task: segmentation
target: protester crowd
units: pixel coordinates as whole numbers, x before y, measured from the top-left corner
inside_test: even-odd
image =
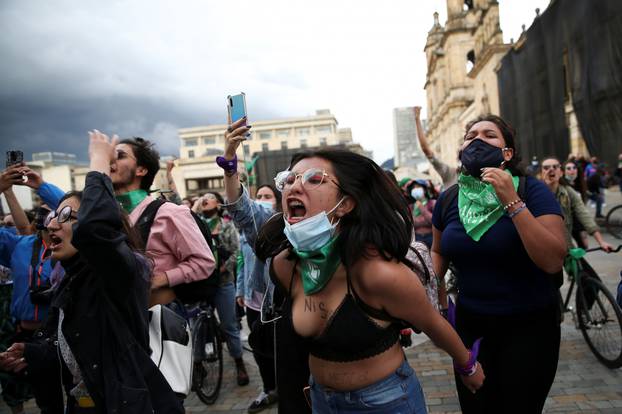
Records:
[[[89,132],[90,168],[83,191],[65,193],[22,162],[7,167],[0,176],[0,189],[10,210],[0,229],[0,340],[0,382],[4,402],[16,413],[23,412],[23,403],[33,397],[42,413],[182,413],[189,384],[154,362],[150,334],[151,312],[170,313],[182,323],[189,321],[188,305],[206,300],[216,308],[239,386],[250,384],[244,357],[255,360],[262,380],[262,391],[247,409],[252,414],[278,403],[280,413],[426,413],[426,403],[415,370],[407,361],[400,340],[407,328],[426,333],[437,346],[452,357],[461,409],[467,413],[504,412],[541,413],[557,369],[560,341],[559,289],[563,262],[569,248],[588,245],[588,234],[607,252],[613,248],[602,239],[596,219],[603,217],[604,189],[617,178],[622,192],[622,157],[613,175],[595,158],[569,156],[565,162],[554,156],[533,160],[526,170],[520,165],[520,138],[505,120],[490,114],[468,123],[458,157],[460,168],[453,168],[441,161],[428,145],[420,120],[420,108],[415,108],[417,135],[423,151],[441,180],[437,184],[428,177],[406,177],[399,181],[368,158],[348,151],[325,148],[296,154],[273,181],[251,189],[237,166],[237,150],[252,129],[245,117],[228,125],[222,156],[215,161],[223,170],[224,190],[181,199],[172,177],[173,161],[166,165],[170,191],[164,199],[149,193],[161,163],[155,145],[143,138],[118,139],[94,130]],[[32,212],[23,211],[12,190],[13,186],[31,186],[41,201]],[[246,316],[251,356],[245,355],[239,318]],[[444,277],[451,266],[458,295],[448,296]],[[189,374],[193,367],[174,367]]]

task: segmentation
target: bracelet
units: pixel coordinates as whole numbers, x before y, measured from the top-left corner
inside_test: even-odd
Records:
[[[228,160],[222,156],[219,156],[216,158],[216,162],[218,166],[225,170],[225,172],[236,172],[237,170],[237,154],[230,160]]]
[[[508,211],[508,209],[517,204],[521,202],[522,200],[519,198],[509,203],[503,207],[505,211]]]
[[[481,340],[481,337],[474,342],[472,349],[468,350],[469,354],[469,360],[465,366],[460,366],[454,361],[453,365],[455,370],[457,374],[464,376],[471,376],[475,374],[477,370],[477,364],[478,366],[477,357],[479,352],[479,348]]]
[[[512,219],[521,212],[527,209],[527,206],[523,203],[522,205],[512,212],[508,214],[509,218]]]

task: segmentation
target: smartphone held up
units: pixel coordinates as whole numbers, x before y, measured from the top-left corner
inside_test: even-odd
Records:
[[[234,95],[229,95],[227,98],[227,107],[229,119],[231,123],[234,123],[247,115],[245,93],[241,92],[240,94]]]
[[[23,163],[23,152],[19,150],[11,150],[6,152],[6,165],[5,163],[6,168],[8,168],[14,165],[21,164]],[[25,175],[23,175],[22,178],[23,182],[27,182],[29,178]]]

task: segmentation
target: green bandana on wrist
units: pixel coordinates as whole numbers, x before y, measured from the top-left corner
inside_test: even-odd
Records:
[[[479,241],[484,234],[493,226],[504,213],[503,207],[492,185],[468,175],[460,174],[458,181],[459,188],[458,207],[460,220],[469,236],[475,241]],[[514,187],[517,190],[519,179],[517,176],[512,176]]]
[[[301,251],[294,249],[295,254],[301,259],[301,273],[304,291],[305,295],[311,295],[323,289],[330,280],[337,269],[341,262],[339,253],[335,246],[337,237],[333,237],[323,246],[319,249],[314,251]]]
[[[124,194],[118,195],[115,197],[125,211],[129,214],[135,209],[137,205],[141,203],[148,195],[148,192],[142,189],[137,189]]]

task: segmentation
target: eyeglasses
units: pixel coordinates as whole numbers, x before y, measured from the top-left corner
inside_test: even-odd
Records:
[[[64,207],[58,212],[56,211],[51,211],[47,216],[44,222],[44,227],[48,227],[53,219],[56,218],[58,223],[61,224],[70,220],[71,219],[77,219],[77,211],[72,210],[71,206],[68,205]]]
[[[554,164],[552,165],[542,165],[542,168],[544,171],[548,171],[550,169],[556,170],[560,168],[560,164]]]
[[[325,177],[326,177],[341,189],[340,185],[333,179],[323,169],[311,168],[301,174],[297,174],[288,170],[278,173],[274,179],[276,188],[282,192],[287,188],[292,186],[299,177],[303,186],[308,190],[314,189],[320,186],[324,181]]]

